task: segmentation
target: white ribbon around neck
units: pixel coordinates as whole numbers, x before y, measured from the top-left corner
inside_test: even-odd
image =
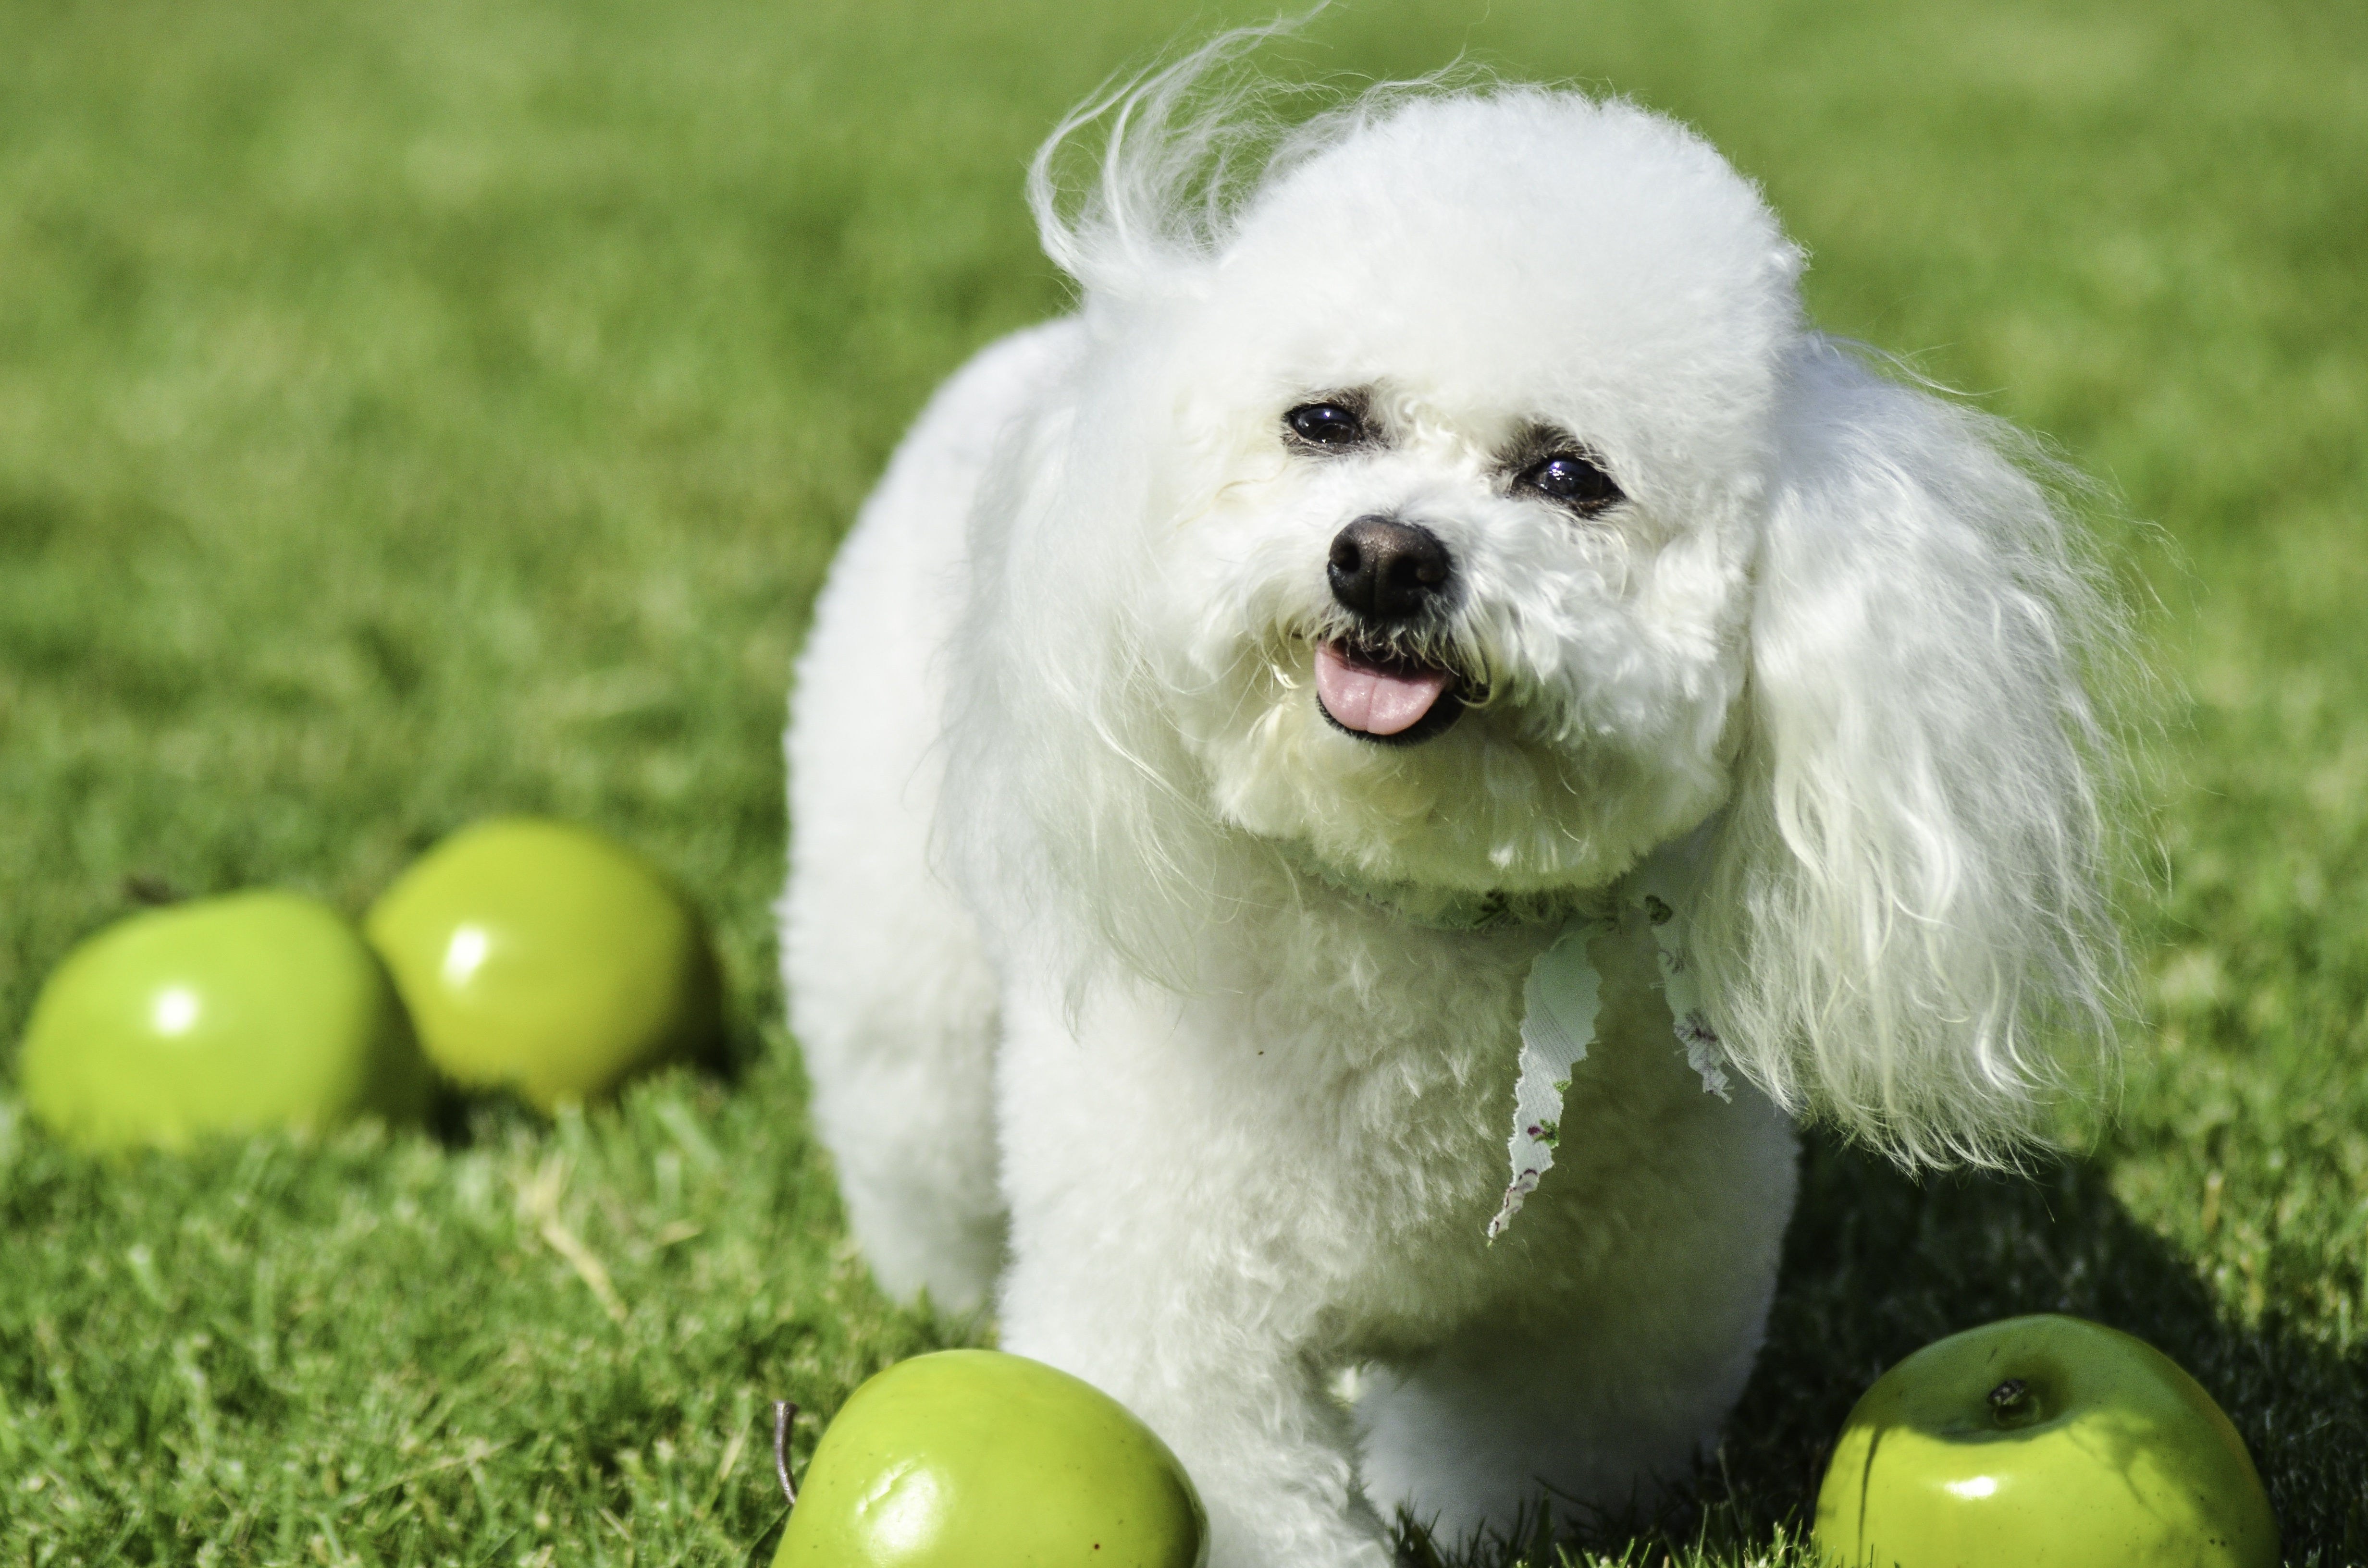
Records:
[[[1658,854],[1640,867],[1622,883],[1611,915],[1570,918],[1554,942],[1534,960],[1525,983],[1520,1071],[1508,1151],[1511,1176],[1499,1210],[1486,1229],[1491,1243],[1507,1229],[1555,1159],[1565,1097],[1577,1066],[1594,1041],[1600,1000],[1600,976],[1588,952],[1588,942],[1639,919],[1647,924],[1654,937],[1662,988],[1677,1038],[1707,1092],[1731,1099],[1721,1043],[1702,1009],[1697,979],[1689,967],[1685,892],[1679,868]]]

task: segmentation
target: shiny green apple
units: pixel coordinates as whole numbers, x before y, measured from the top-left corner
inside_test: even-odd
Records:
[[[642,857],[592,830],[544,819],[504,818],[479,823],[449,837],[404,871],[368,912],[364,928],[388,964],[430,1060],[453,1081],[470,1088],[508,1087],[543,1110],[600,1097],[636,1071],[699,1054],[713,1045],[721,1026],[715,963],[700,921],[684,897]]]
[[[774,1561],[774,1568],[1201,1568],[1208,1555],[1207,1518],[1190,1479],[1164,1442],[1123,1406],[1087,1382],[1032,1359],[985,1350],[953,1350],[918,1357],[889,1368],[859,1387],[820,1439]]]
[[[2170,1358],[2129,1335],[2074,1317],[2040,1315],[2003,1320],[1938,1341],[1898,1363],[1870,1389],[1848,1417],[1817,1497],[1814,1534],[1824,1562],[1856,1568],[2271,1568],[2280,1561],[2277,1530],[2263,1488],[2237,1432],[2208,1394]]]
[[[109,926],[74,949],[51,975],[36,1000],[22,1046],[19,1072],[25,1103],[46,1124],[84,1147],[184,1146],[201,1135],[279,1127],[322,1129],[364,1111],[406,1117],[423,1109],[430,1081],[386,974],[352,924],[322,903],[285,892],[254,892],[146,912]]]

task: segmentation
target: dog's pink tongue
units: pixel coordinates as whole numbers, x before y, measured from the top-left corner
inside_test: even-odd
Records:
[[[1396,735],[1422,720],[1455,678],[1446,670],[1401,675],[1351,663],[1332,642],[1319,643],[1315,663],[1317,694],[1332,718],[1348,729],[1380,736]]]

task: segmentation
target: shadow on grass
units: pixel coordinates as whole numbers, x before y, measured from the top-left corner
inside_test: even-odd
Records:
[[[539,1137],[551,1124],[552,1117],[512,1089],[463,1087],[439,1077],[431,1094],[422,1120],[426,1131],[447,1151],[496,1146],[515,1136]],[[634,1083],[677,1066],[713,1081],[726,1090],[737,1089],[763,1060],[766,1047],[758,1028],[734,1010],[726,1014],[723,1024],[684,1060],[632,1073],[602,1100],[610,1104]]]
[[[1831,1441],[1857,1397],[1887,1368],[1933,1339],[1998,1318],[2040,1312],[2070,1312],[2144,1337],[2184,1366],[2229,1413],[2259,1465],[2281,1524],[2286,1562],[2319,1568],[2368,1562],[2368,1349],[2340,1353],[2271,1313],[2251,1326],[2230,1323],[2192,1263],[2123,1210],[2097,1165],[2069,1161],[2021,1178],[1964,1176],[1907,1178],[1877,1159],[1816,1139],[1804,1156],[1801,1200],[1790,1233],[1766,1348],[1715,1461],[1651,1516],[1608,1519],[1577,1543],[1621,1562],[1660,1562],[1662,1552],[1763,1553],[1780,1532],[1804,1531]],[[1533,1531],[1525,1544],[1467,1560],[1492,1568],[1555,1562]],[[1422,1566],[1452,1562],[1414,1530],[1402,1546],[1402,1561]]]

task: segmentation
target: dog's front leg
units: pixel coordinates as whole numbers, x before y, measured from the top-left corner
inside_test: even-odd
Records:
[[[1247,1115],[1228,1100],[1250,1088],[1225,1070],[1238,1040],[1216,1040],[1161,1001],[1100,999],[1074,1031],[1058,1007],[1008,1000],[1000,1089],[1006,1187],[1012,1205],[1012,1257],[1000,1301],[1003,1346],[1061,1367],[1109,1392],[1147,1421],[1176,1451],[1196,1481],[1212,1517],[1212,1568],[1390,1568],[1384,1528],[1358,1491],[1349,1421],[1323,1387],[1310,1351],[1321,1341],[1331,1289],[1326,1267],[1294,1229],[1308,1224],[1287,1167],[1261,1140],[1276,1118]]]

